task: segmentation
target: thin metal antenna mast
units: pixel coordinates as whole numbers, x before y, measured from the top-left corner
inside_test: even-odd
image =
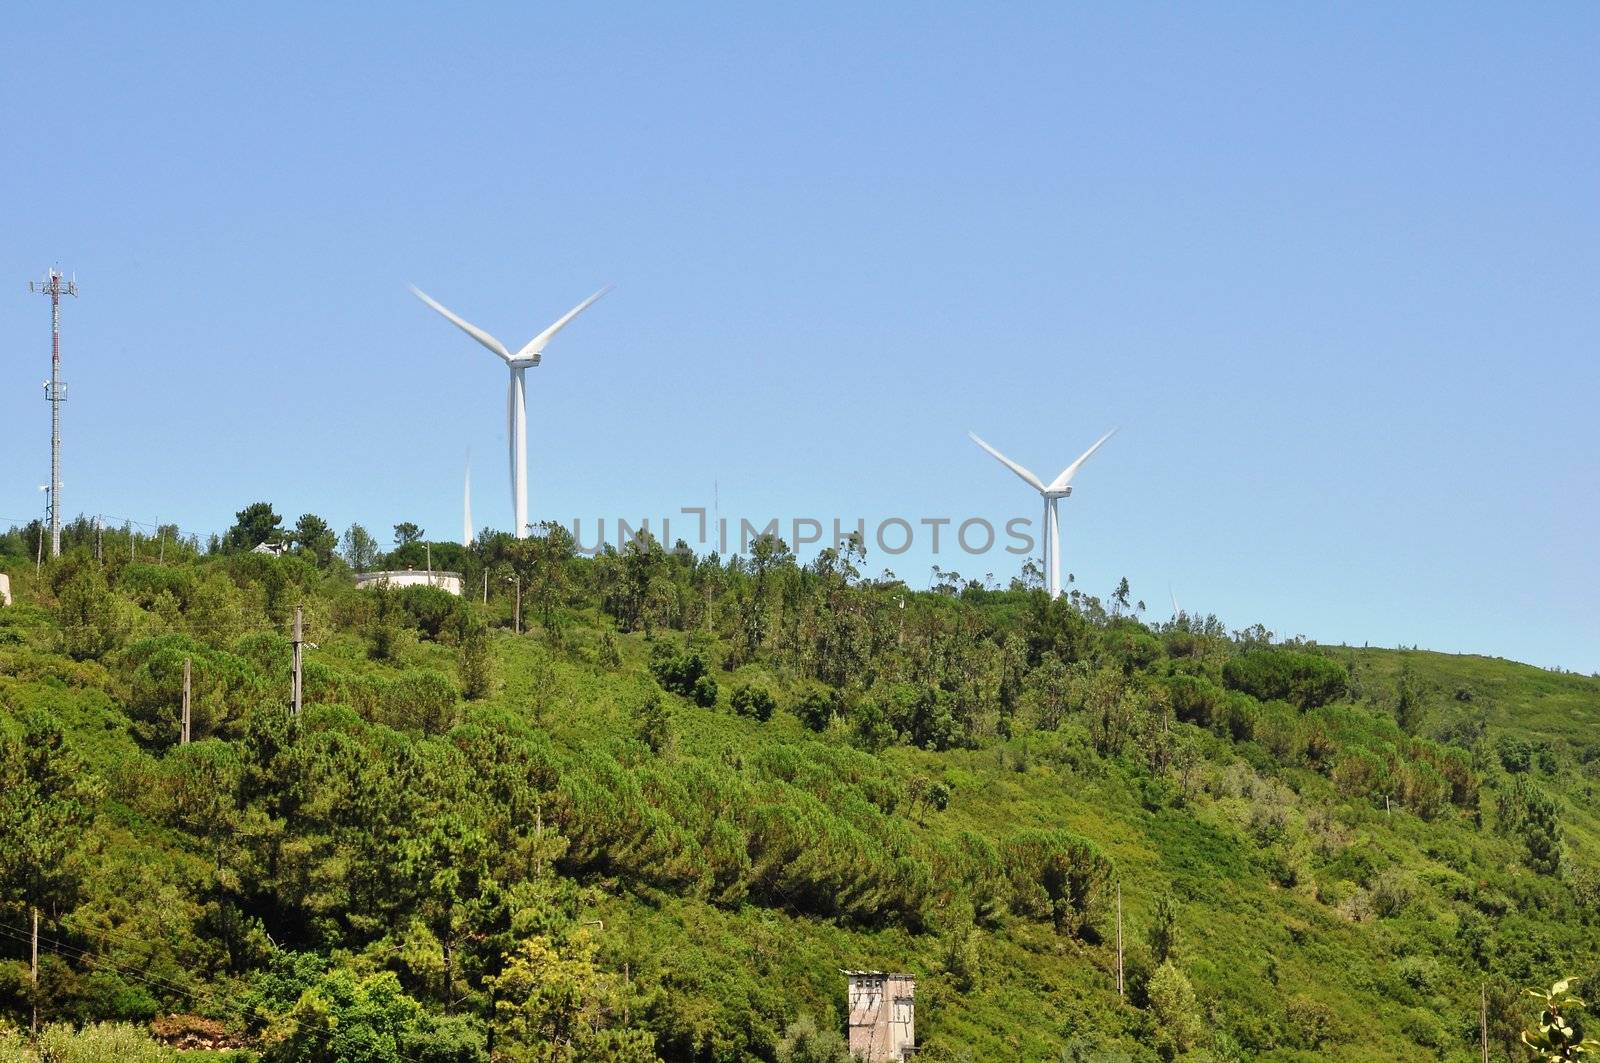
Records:
[[[77,297],[78,289],[74,278],[63,285],[60,270],[50,268],[43,281],[29,283],[29,291],[50,295],[52,311],[52,355],[51,378],[44,384],[46,400],[51,403],[51,478],[49,498],[50,557],[59,557],[61,549],[60,512],[60,404],[67,398],[67,385],[60,380],[60,299],[62,294]]]

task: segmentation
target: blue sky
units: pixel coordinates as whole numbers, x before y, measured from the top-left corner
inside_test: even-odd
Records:
[[[1063,511],[1065,567],[1101,595],[1122,575],[1163,616],[1170,584],[1185,608],[1319,639],[1488,653],[1587,671],[1600,669],[1596,338],[1600,338],[1600,96],[1593,91],[1600,13],[1581,5],[1096,5],[572,6],[59,4],[13,11],[0,76],[1,212],[0,517],[32,516],[47,472],[48,307],[24,285],[54,261],[77,274],[84,295],[65,309],[65,509],[219,530],[250,500],[381,530],[410,518],[441,539],[459,534],[461,465],[472,450],[477,522],[508,526],[502,367],[406,294],[413,282],[516,347],[603,282],[619,287],[559,338],[530,377],[531,511],[538,517],[656,517],[719,498],[731,517],[1035,517],[1035,497],[965,438],[971,428],[1048,479],[1109,426],[1122,431],[1085,469]],[[970,575],[1012,576],[1016,557],[929,556],[868,557],[922,586],[934,559]]]

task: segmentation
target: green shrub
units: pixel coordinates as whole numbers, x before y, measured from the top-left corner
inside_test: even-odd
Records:
[[[454,684],[444,675],[435,671],[415,669],[386,684],[383,695],[381,722],[398,729],[433,735],[444,733],[454,726],[457,719],[457,705],[459,694]]]
[[[633,711],[636,735],[653,753],[662,754],[668,751],[671,745],[671,713],[657,690],[651,689]]]
[[[80,567],[62,588],[59,598],[58,614],[63,652],[77,660],[99,659],[120,646],[127,635],[129,623],[121,608],[123,602],[109,587],[98,565],[87,564]]]
[[[1260,704],[1249,695],[1239,691],[1226,692],[1216,710],[1217,730],[1237,742],[1251,741],[1257,737],[1257,727],[1260,716]]]
[[[134,1063],[170,1063],[177,1058],[175,1053],[156,1042],[143,1030],[132,1025],[108,1023],[98,1023],[76,1030],[64,1024],[49,1024],[40,1031],[37,1056],[23,1055],[24,1060],[36,1059],[41,1063]]]
[[[836,689],[826,688],[819,690],[810,690],[795,703],[793,711],[803,724],[812,731],[821,732],[827,729],[834,719],[844,716],[846,712],[842,697]]]
[[[400,604],[421,633],[429,640],[436,641],[447,631],[459,608],[464,604],[461,599],[437,587],[425,586],[409,586],[400,591]]]
[[[688,698],[701,707],[710,707],[716,703],[718,692],[717,684],[710,676],[706,662],[699,652],[677,652],[667,642],[658,642],[652,652],[650,668],[657,681],[664,689]]]
[[[1447,1038],[1439,1017],[1434,1012],[1418,1008],[1409,1011],[1401,1018],[1400,1025],[1401,1031],[1418,1045],[1427,1048],[1438,1048],[1444,1045]]]
[[[1341,1040],[1341,1034],[1334,1011],[1326,1004],[1307,994],[1299,994],[1290,998],[1285,1006],[1284,1038],[1291,1044],[1301,1048],[1315,1050],[1330,1042]]]
[[[1013,893],[1013,905],[1019,913],[1052,920],[1058,932],[1081,936],[1090,928],[1112,870],[1110,862],[1091,841],[1062,831],[1026,830],[1012,835],[1005,845],[1004,860]]]
[[[702,675],[694,681],[690,695],[695,704],[704,708],[710,708],[716,704],[718,697],[718,684],[708,675]]]
[[[1250,652],[1226,662],[1223,668],[1224,684],[1231,689],[1241,690],[1261,700],[1286,700],[1304,711],[1329,703],[1345,693],[1349,673],[1339,662],[1320,655],[1286,650],[1262,650]]]
[[[1203,1031],[1196,995],[1187,977],[1170,962],[1161,963],[1150,978],[1147,991],[1150,1008],[1157,1021],[1159,1037],[1179,1053],[1186,1052],[1196,1044]]]
[[[462,696],[470,701],[488,697],[494,689],[494,662],[487,624],[480,606],[464,602],[456,615],[457,666]]]
[[[750,684],[745,684],[736,688],[730,700],[731,707],[737,714],[764,722],[770,719],[776,707],[773,697],[764,687]]]
[[[802,1015],[786,1028],[782,1039],[776,1047],[776,1057],[779,1063],[850,1063],[851,1057],[843,1038],[836,1030],[820,1028],[810,1015]]]
[[[80,1016],[131,1022],[148,1022],[160,1011],[159,1003],[144,986],[132,982],[112,971],[98,970],[90,972],[84,979],[79,990],[80,998],[77,1011]]]
[[[1167,678],[1164,682],[1174,713],[1179,720],[1209,728],[1224,722],[1219,711],[1225,696],[1223,691],[1205,678],[1190,675],[1178,674]]]
[[[1432,993],[1441,983],[1441,973],[1438,962],[1434,957],[1425,955],[1411,955],[1401,959],[1395,966],[1395,972],[1401,981],[1414,990],[1425,994]]]
[[[1374,910],[1382,917],[1392,917],[1401,913],[1414,899],[1416,892],[1415,884],[1410,875],[1399,870],[1391,869],[1379,873],[1369,887]]]

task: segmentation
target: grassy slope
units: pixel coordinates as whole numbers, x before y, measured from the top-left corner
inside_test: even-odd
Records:
[[[1576,754],[1587,748],[1600,748],[1600,678],[1571,673],[1560,673],[1500,658],[1409,650],[1356,649],[1348,652],[1360,677],[1373,687],[1391,686],[1407,667],[1432,696],[1429,723],[1437,725],[1448,715],[1482,709],[1492,736],[1510,735],[1533,741],[1551,742]],[[1600,809],[1592,783],[1586,780],[1568,793],[1563,824],[1573,855],[1588,867],[1600,864]],[[1470,690],[1473,701],[1465,704],[1454,701],[1457,690]]]
[[[1332,1007],[1346,1040],[1322,1053],[1278,1048],[1258,1058],[1378,1060],[1476,1059],[1462,1035],[1476,1016],[1477,975],[1447,969],[1432,988],[1415,989],[1398,978],[1395,966],[1409,955],[1442,954],[1455,935],[1459,907],[1446,899],[1471,884],[1463,868],[1523,877],[1514,845],[1449,816],[1431,823],[1340,803],[1323,777],[1301,769],[1282,769],[1278,777],[1300,792],[1291,812],[1298,825],[1319,805],[1339,805],[1344,857],[1313,860],[1310,879],[1288,889],[1273,884],[1246,829],[1249,799],[1200,793],[1185,806],[1146,811],[1135,783],[1114,766],[1081,773],[1049,755],[1049,740],[1037,735],[998,747],[937,753],[899,747],[882,754],[891,771],[946,781],[954,793],[948,809],[912,817],[914,830],[932,839],[969,829],[996,839],[1017,826],[1061,826],[1096,841],[1122,872],[1128,940],[1140,940],[1158,896],[1170,889],[1180,901],[1185,966],[1203,1006],[1235,1016],[1282,1015],[1285,999],[1303,993]],[[596,911],[607,955],[642,976],[665,971],[721,991],[709,996],[740,1000],[748,1022],[776,1031],[799,1009],[838,1022],[844,1005],[840,968],[882,967],[919,973],[919,1035],[974,1060],[1056,1060],[1065,1041],[1079,1029],[1120,1030],[1119,1048],[1135,1052],[1148,1023],[1144,1013],[1117,1000],[1110,943],[1083,944],[1018,919],[981,937],[979,982],[970,993],[957,994],[942,976],[942,938],[893,928],[866,930],[755,904],[729,910],[696,900],[610,882]],[[1596,740],[1600,681],[1497,660],[1416,651],[1345,650],[1368,691],[1388,690],[1407,666],[1429,695],[1430,725],[1464,709],[1453,693],[1466,685],[1496,734],[1558,740],[1577,750]],[[606,621],[592,618],[573,632],[581,651],[554,664],[561,683],[545,720],[559,746],[605,745],[631,728],[627,712],[647,683],[648,645],[636,635],[619,638],[625,664],[613,673],[579,660]],[[0,675],[0,699],[12,709],[43,701],[61,714],[95,769],[107,775],[144,756],[122,728],[103,670],[53,657],[24,675]],[[842,736],[813,736],[784,711],[763,725],[673,699],[676,758],[739,758],[776,745],[843,741]],[[1351,853],[1374,865],[1399,867],[1421,886],[1419,899],[1397,918],[1352,922],[1318,899],[1316,888],[1348,877]],[[140,849],[167,846],[130,812],[119,839],[131,897],[165,897],[178,912],[177,884],[141,871]],[[497,641],[502,683],[495,701],[520,712],[535,701],[532,662],[546,653],[533,639]],[[1600,823],[1587,782],[1573,776],[1564,785],[1565,822],[1572,851],[1592,867],[1600,850]],[[1196,734],[1208,757],[1201,775],[1213,779],[1240,757],[1264,760],[1259,750]],[[350,672],[370,669],[358,638],[331,638],[320,651]],[[406,650],[407,663],[453,669],[453,651],[422,643]],[[1433,1014],[1446,1035],[1441,1048],[1424,1048],[1413,1037],[1418,1012]],[[11,626],[43,641],[49,621],[17,610]],[[768,677],[786,707],[791,693]],[[763,675],[747,666],[732,681]]]
[[[965,828],[996,838],[1017,826],[1061,826],[1092,839],[1114,860],[1123,876],[1126,934],[1140,938],[1159,895],[1169,889],[1181,900],[1185,965],[1203,1005],[1229,1012],[1281,1015],[1284,999],[1302,993],[1332,1007],[1346,1041],[1332,1052],[1348,1060],[1473,1059],[1476,1052],[1460,1037],[1475,1021],[1477,981],[1446,972],[1431,992],[1399,982],[1394,965],[1407,956],[1442,951],[1456,934],[1456,915],[1438,899],[1463,883],[1462,861],[1519,871],[1513,845],[1451,818],[1425,823],[1408,814],[1347,808],[1343,820],[1347,845],[1382,866],[1399,867],[1423,886],[1420,899],[1397,918],[1352,922],[1318,900],[1314,882],[1279,888],[1258,867],[1259,850],[1244,831],[1248,799],[1198,797],[1185,807],[1146,811],[1135,786],[1113,770],[1080,776],[1034,753],[1025,772],[1014,769],[1025,744],[1020,738],[1003,747],[935,753],[896,747],[883,756],[903,777],[919,774],[946,781],[955,793],[948,809],[915,817],[919,833],[950,836]],[[974,1060],[1053,1060],[1079,1027],[1123,1026],[1123,1050],[1136,1050],[1144,1016],[1115,995],[1112,947],[1077,943],[1020,920],[982,938],[979,985],[969,994],[956,994],[941,979],[941,938],[892,930],[864,931],[752,905],[730,912],[696,900],[617,890],[600,914],[617,952],[671,970],[677,964],[722,971],[730,982],[771,987],[749,1001],[753,1016],[779,1029],[792,1006],[838,1021],[844,1004],[840,968],[902,968],[925,976],[919,991],[919,1037],[962,1049]],[[1491,732],[1587,741],[1586,726],[1600,716],[1600,680],[1552,673],[1508,662],[1417,652],[1354,651],[1370,686],[1409,666],[1419,682],[1438,692],[1466,683],[1489,694]],[[561,665],[570,693],[552,712],[550,727],[562,743],[598,741],[628,725],[624,708],[642,685],[646,643],[634,635],[623,639],[624,667],[615,676],[577,665]],[[726,757],[772,744],[818,741],[784,711],[762,724],[676,702],[676,757]],[[526,662],[538,649],[526,641],[502,643],[503,703],[527,705]],[[1310,771],[1290,770],[1287,781],[1301,792],[1295,815],[1338,801],[1325,779]],[[1435,1014],[1446,1043],[1437,1050],[1420,1046],[1403,1027],[1419,1010]],[[1585,850],[1598,822],[1585,802],[1568,802],[1574,832]],[[1210,771],[1249,750],[1207,737]],[[1259,1059],[1324,1059],[1327,1054],[1279,1047]],[[1316,877],[1333,881],[1342,873],[1331,863]],[[732,681],[760,676],[759,669],[745,668]],[[1435,698],[1440,716],[1454,706]]]

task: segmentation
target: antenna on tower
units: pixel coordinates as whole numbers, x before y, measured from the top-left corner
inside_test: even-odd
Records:
[[[61,549],[60,511],[60,406],[67,396],[67,386],[60,378],[60,299],[63,294],[78,297],[78,287],[74,278],[63,283],[60,269],[50,268],[42,281],[29,283],[29,291],[48,295],[51,300],[52,328],[52,358],[50,379],[44,383],[45,398],[51,405],[51,474],[48,498],[48,519],[52,558],[59,557]]]

